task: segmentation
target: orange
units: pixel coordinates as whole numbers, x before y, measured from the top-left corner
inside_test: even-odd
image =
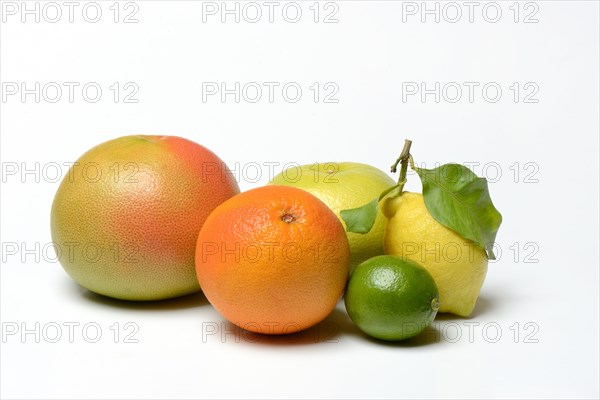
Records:
[[[201,288],[209,301],[226,319],[244,329],[264,334],[282,334],[296,332],[310,327],[321,321],[333,310],[343,293],[349,273],[349,245],[343,226],[333,212],[318,198],[303,190],[285,186],[267,186],[245,192],[230,199],[216,208],[206,221],[199,234],[196,250],[196,271]]]
[[[180,137],[139,135],[118,138],[98,145],[81,156],[65,176],[55,196],[51,213],[51,230],[61,264],[69,275],[82,286],[94,292],[119,299],[134,300],[156,300],[184,295],[200,290],[195,274],[195,246],[198,233],[209,214],[220,204],[240,192],[237,183],[222,160],[205,147]]]

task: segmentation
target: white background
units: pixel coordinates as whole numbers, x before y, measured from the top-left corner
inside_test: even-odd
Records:
[[[480,2],[469,23],[468,7],[459,2],[463,18],[451,24],[457,10],[440,3],[440,22],[432,15],[410,14],[413,5],[396,1],[336,1],[333,6],[320,3],[319,23],[314,22],[313,2],[299,2],[303,17],[295,24],[282,18],[283,1],[268,22],[268,8],[259,2],[264,16],[257,24],[218,15],[203,15],[202,1],[136,1],[133,5],[117,4],[121,11],[115,24],[113,1],[98,2],[103,14],[96,24],[83,19],[81,1],[69,23],[68,8],[59,2],[63,19],[51,24],[56,12],[47,7],[38,24],[33,14],[24,17],[4,0],[0,43],[2,94],[1,110],[2,211],[1,324],[1,398],[148,398],[255,397],[384,398],[479,397],[598,398],[598,268],[599,6],[593,1],[497,2],[503,14],[494,24],[496,6]],[[489,178],[492,197],[505,218],[497,239],[502,254],[492,265],[472,319],[440,316],[426,336],[407,343],[387,344],[367,339],[349,322],[342,304],[323,324],[293,337],[258,337],[230,329],[202,296],[146,304],[111,301],[86,292],[72,282],[48,250],[50,205],[57,186],[55,165],[73,161],[95,144],[115,137],[139,133],[181,135],[211,148],[237,172],[243,191],[268,182],[268,167],[254,183],[255,170],[243,166],[277,162],[276,173],[288,162],[358,161],[386,170],[398,154],[405,138],[412,138],[414,159],[429,166],[449,162],[471,163],[476,173]],[[210,96],[203,102],[203,82],[281,83],[271,104],[266,90],[258,103]],[[24,82],[28,88],[53,82],[78,82],[72,103],[65,85],[61,99],[51,104],[56,92],[42,93],[38,104],[33,96],[7,93]],[[439,97],[406,94],[413,81],[430,89],[456,81],[464,90],[458,102],[451,84]],[[310,86],[319,81],[323,97],[327,81],[337,85],[336,103],[315,102]],[[282,85],[295,81],[304,90],[298,103],[287,102],[281,95]],[[97,103],[82,98],[81,86],[93,81],[104,90]],[[125,83],[137,84],[136,103],[123,103]],[[84,337],[82,327],[91,322],[103,330],[97,344],[85,341],[95,336],[92,327]],[[488,83],[503,90],[498,102],[492,87],[484,98],[481,88]],[[117,81],[122,91],[116,104],[110,87]],[[20,335],[23,328],[34,330],[39,322],[39,344],[34,334]],[[465,81],[478,83],[471,102]],[[417,177],[412,175],[407,189],[421,190]],[[323,23],[323,18],[333,10],[338,23]],[[134,10],[137,23],[123,23],[123,18]],[[53,344],[56,324],[62,327],[62,338]],[[67,325],[77,322],[71,344]],[[136,327],[133,344],[124,339]],[[24,168],[39,172],[22,175]]]

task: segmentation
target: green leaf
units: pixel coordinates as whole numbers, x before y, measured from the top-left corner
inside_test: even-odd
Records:
[[[421,179],[423,187],[423,195],[425,204],[428,210],[439,223],[455,231],[463,237],[474,242],[487,251],[488,259],[495,259],[492,249],[498,229],[502,221],[502,216],[494,206],[490,197],[486,178],[477,177],[468,167],[457,164],[446,164],[434,169],[423,169],[412,166]]]
[[[378,198],[378,202],[380,201],[387,196],[391,192],[399,187],[399,184],[395,184],[382,192]],[[399,192],[398,194],[400,194]]]
[[[351,209],[341,210],[340,215],[346,225],[346,231],[351,232],[365,234],[369,232],[374,224],[377,215],[378,203],[391,192],[398,188],[398,183],[384,190],[379,197],[372,200],[368,203],[359,207]]]
[[[346,225],[346,231],[351,232],[366,234],[370,231],[376,219],[379,199],[377,197],[368,203],[358,208],[342,210],[340,214]]]

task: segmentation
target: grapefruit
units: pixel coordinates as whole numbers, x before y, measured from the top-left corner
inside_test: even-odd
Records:
[[[200,290],[195,274],[194,258],[197,235],[208,215],[220,204],[239,192],[238,185],[224,162],[207,148],[183,138],[171,136],[148,136],[138,135],[118,138],[98,145],[81,156],[63,179],[55,196],[51,212],[51,231],[53,240],[60,250],[59,259],[66,272],[80,285],[99,294],[125,300],[158,300],[189,294]]]

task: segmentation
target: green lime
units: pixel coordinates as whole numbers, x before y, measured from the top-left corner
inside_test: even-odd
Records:
[[[396,256],[384,255],[374,257],[360,264],[354,271],[349,280],[345,296],[345,305],[348,313],[353,322],[365,333],[375,338],[392,341],[403,340],[415,336],[428,327],[435,317],[439,307],[439,292],[434,280],[427,270],[415,262]]]

